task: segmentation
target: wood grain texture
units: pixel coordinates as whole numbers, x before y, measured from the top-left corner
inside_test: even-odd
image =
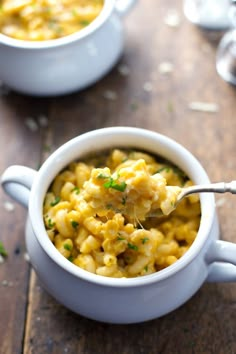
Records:
[[[236,162],[236,88],[225,83],[216,73],[215,64],[216,47],[219,39],[215,35],[204,33],[189,23],[184,17],[182,11],[182,0],[149,0],[140,2],[124,21],[126,35],[124,53],[115,68],[98,83],[82,92],[63,97],[46,99],[32,98],[12,93],[6,96],[0,97],[0,148],[4,153],[0,155],[0,173],[12,163],[25,164],[34,168],[44,161],[51,152],[68,140],[84,132],[102,127],[123,125],[147,128],[167,135],[181,143],[191,151],[201,162],[206,169],[212,181],[235,180]],[[65,309],[44,291],[34,272],[25,261],[23,256],[25,249],[23,236],[26,212],[18,205],[12,213],[6,211],[2,205],[7,198],[1,191],[0,196],[1,206],[0,221],[2,226],[0,239],[6,246],[10,256],[0,268],[0,338],[2,345],[0,353],[44,354],[49,353],[58,354],[62,353],[101,354],[119,353],[126,354],[186,354],[190,353],[219,354],[236,354],[235,330],[236,326],[236,284],[205,284],[193,298],[180,308],[162,318],[141,324],[124,326],[103,324],[88,320]],[[219,218],[221,226],[221,237],[226,240],[236,242],[235,197],[229,195],[217,196]],[[189,109],[189,103],[196,101],[216,103],[220,110],[215,113],[196,112]],[[48,116],[48,128],[40,128],[37,132],[30,131],[25,124],[25,119],[30,116],[37,120],[40,114]],[[180,24],[176,29],[166,25],[164,19],[170,9],[176,9],[180,16]],[[163,75],[159,70],[159,65],[164,62],[173,63],[173,72]],[[125,76],[120,74],[122,64],[129,68],[129,75]],[[107,91],[112,91],[117,97],[113,100],[105,99]],[[3,286],[1,281],[5,279],[12,282],[13,286]]]
[[[0,190],[0,220],[1,228],[0,241],[4,244],[8,254],[7,261],[0,265],[0,337],[1,343],[0,352],[9,354],[22,352],[24,331],[24,324],[26,316],[28,292],[28,285],[29,265],[25,258],[26,251],[24,237],[24,227],[26,215],[26,211],[21,207],[15,203]],[[40,113],[40,107],[45,109],[42,104],[36,105],[36,101],[31,99],[22,97],[12,93],[7,96],[1,97],[0,104],[0,175],[4,169],[13,164],[24,165],[34,168],[38,166],[40,159],[41,133],[40,129],[36,132],[32,132],[28,127],[26,122],[29,117],[37,117]],[[8,202],[13,210],[8,210]]]

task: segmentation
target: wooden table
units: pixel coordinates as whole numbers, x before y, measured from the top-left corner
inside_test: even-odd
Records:
[[[124,125],[143,127],[168,135],[183,144],[202,162],[212,181],[235,180],[236,160],[236,90],[218,76],[215,69],[215,56],[219,37],[206,35],[187,21],[182,13],[182,0],[148,0],[140,2],[124,21],[126,35],[124,54],[112,72],[95,85],[82,92],[59,98],[37,98],[24,96],[1,88],[0,105],[0,174],[8,165],[21,164],[37,169],[50,153],[67,140],[87,131],[102,127]],[[0,237],[9,255],[0,267],[0,350],[2,354],[28,353],[39,354],[47,353],[120,354],[193,353],[236,354],[236,284],[205,284],[192,299],[183,306],[165,317],[141,324],[131,325],[112,325],[97,323],[74,314],[60,305],[43,290],[27,259],[24,237],[24,228],[27,212],[11,200],[0,190],[0,216],[1,232]],[[236,242],[236,219],[235,214],[236,198],[230,195],[217,196],[218,211],[223,239]],[[189,104],[197,101],[213,104],[213,112],[194,111]],[[170,10],[178,11],[170,14]]]

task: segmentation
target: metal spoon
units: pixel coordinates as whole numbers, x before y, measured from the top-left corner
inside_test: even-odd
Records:
[[[181,188],[181,192],[177,195],[175,204],[173,206],[172,210],[170,210],[170,212],[174,210],[179,202],[184,198],[189,195],[192,194],[200,193],[204,192],[223,193],[229,192],[233,194],[236,194],[236,181],[232,181],[228,183],[222,182],[215,183],[202,185],[194,185],[189,187]],[[149,217],[163,216],[164,215],[160,209],[157,210],[152,212],[148,214],[148,218]]]

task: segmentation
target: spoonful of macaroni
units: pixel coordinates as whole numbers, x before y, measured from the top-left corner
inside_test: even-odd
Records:
[[[224,193],[229,192],[233,194],[236,194],[236,181],[232,181],[228,183],[222,182],[221,182],[203,185],[195,185],[187,187],[181,188],[182,187],[168,186],[166,187],[168,190],[172,195],[172,200],[168,199],[165,200],[165,205],[166,207],[151,211],[147,216],[149,217],[153,217],[170,214],[177,206],[179,202],[183,200],[186,197],[192,194],[202,193],[203,192]]]
[[[165,177],[160,173],[149,174],[146,162],[142,159],[140,159],[127,164],[121,165],[119,169],[113,172],[108,167],[102,168],[96,168],[92,170],[90,178],[84,185],[83,199],[101,216],[105,211],[109,210],[114,213],[120,213],[129,218],[135,218],[142,221],[150,217],[155,217],[164,215],[168,215],[175,210],[180,201],[188,195],[203,192],[213,192],[222,193],[227,192],[236,193],[236,181],[229,183],[218,183],[206,185],[193,185],[187,183],[182,188],[178,185],[168,185]],[[196,199],[199,196],[191,196],[190,198]]]

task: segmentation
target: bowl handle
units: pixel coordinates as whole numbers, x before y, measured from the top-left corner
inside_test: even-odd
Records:
[[[137,2],[139,0],[116,0],[116,6],[115,4],[116,10],[120,16],[123,16],[127,14]]]
[[[28,206],[30,191],[35,177],[38,172],[34,170],[24,166],[14,165],[7,168],[4,172],[1,178],[1,184],[5,192],[12,198],[27,208]]]
[[[207,281],[212,282],[236,282],[236,244],[229,242],[221,240],[217,240],[210,246],[206,256],[206,260],[209,265],[209,271]]]

